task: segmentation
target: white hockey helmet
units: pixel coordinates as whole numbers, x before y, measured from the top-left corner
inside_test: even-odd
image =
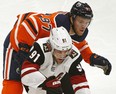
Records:
[[[61,26],[62,27],[53,28],[50,33],[50,42],[53,50],[54,49],[62,51],[65,50],[70,50],[72,47],[72,40],[68,32],[65,28]]]

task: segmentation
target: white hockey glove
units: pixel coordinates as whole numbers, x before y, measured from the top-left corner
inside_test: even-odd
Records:
[[[103,69],[105,75],[109,75],[111,71],[112,67],[111,63],[105,58],[101,56],[94,53],[94,54],[91,55],[90,60],[91,63],[90,64],[91,66],[95,66],[100,68]]]

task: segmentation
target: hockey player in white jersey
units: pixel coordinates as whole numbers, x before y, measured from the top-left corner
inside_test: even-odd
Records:
[[[30,50],[29,55],[29,56],[24,62],[22,66],[21,75],[21,79],[23,84],[30,87],[29,88],[28,94],[63,94],[63,92],[61,82],[62,79],[67,72],[68,74],[71,69],[72,72],[71,68],[72,65],[73,67],[73,64],[76,60],[76,64],[80,63],[81,59],[80,53],[79,52],[77,48],[72,44],[72,40],[66,29],[64,27],[61,27],[57,28],[53,28],[50,33],[50,37],[40,39],[36,42],[35,42]],[[88,88],[83,90],[87,93],[83,93],[85,94],[90,93]],[[83,72],[81,66],[78,66],[79,71],[80,73]],[[85,84],[86,83],[86,79],[84,80],[82,79],[84,83],[82,84]],[[75,89],[76,85],[71,86]],[[88,86],[87,84],[85,85]],[[80,94],[82,93],[77,93]],[[75,94],[77,94],[76,92]]]

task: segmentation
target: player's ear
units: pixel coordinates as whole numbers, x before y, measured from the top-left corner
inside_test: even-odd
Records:
[[[71,15],[70,20],[71,24],[73,24],[73,20]]]

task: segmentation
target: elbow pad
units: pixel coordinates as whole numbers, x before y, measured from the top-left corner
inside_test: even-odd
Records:
[[[93,53],[90,58],[90,64],[91,66],[95,66],[99,68],[103,69],[105,75],[109,75],[111,71],[112,67],[111,63],[108,61],[109,60],[101,56],[94,53]]]

